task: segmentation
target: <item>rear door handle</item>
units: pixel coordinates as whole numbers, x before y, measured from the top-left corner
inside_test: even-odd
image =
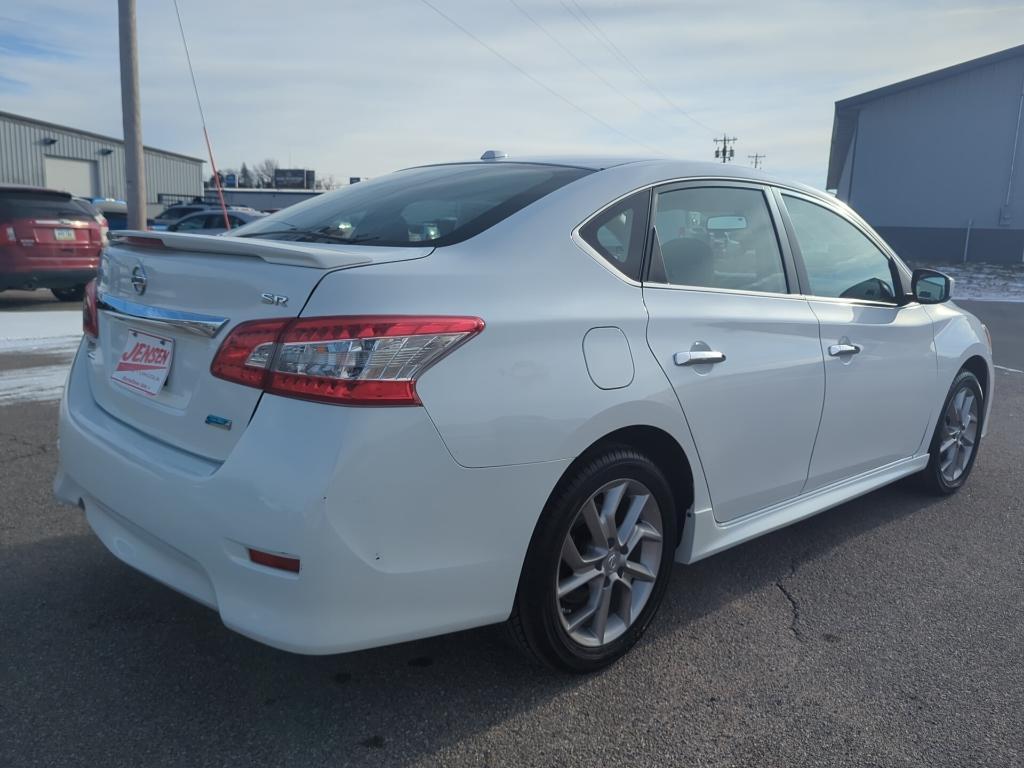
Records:
[[[692,350],[687,352],[678,352],[674,354],[673,359],[675,364],[681,366],[688,366],[706,364],[714,364],[726,361],[726,355],[720,351],[710,350]]]
[[[860,353],[862,346],[850,343],[839,343],[831,345],[828,349],[829,355],[835,357],[850,354],[850,355]]]

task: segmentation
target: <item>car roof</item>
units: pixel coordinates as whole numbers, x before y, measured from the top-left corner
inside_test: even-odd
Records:
[[[67,192],[33,185],[11,184],[0,184],[0,192],[5,192],[41,194],[47,194],[64,197],[69,199],[73,196]]]
[[[581,168],[596,171],[606,170],[627,165],[642,166],[653,178],[666,180],[691,178],[724,178],[773,184],[798,189],[817,196],[826,194],[820,190],[757,170],[751,167],[738,164],[648,156],[582,155],[566,154],[561,155],[529,156],[508,156],[491,160],[472,160],[448,163],[437,163],[419,167],[468,164],[486,165],[505,164],[534,164]]]
[[[532,165],[550,165],[567,167],[582,168],[590,170],[600,170],[630,163],[641,162],[650,158],[624,156],[602,155],[531,155],[529,156],[507,156],[491,160],[474,159],[436,163],[427,163],[409,168],[417,168],[456,165],[534,164]]]

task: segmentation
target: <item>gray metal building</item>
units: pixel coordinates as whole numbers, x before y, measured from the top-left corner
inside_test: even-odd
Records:
[[[827,184],[841,199],[851,204],[901,255],[916,262],[947,263],[967,260],[1000,263],[1022,263],[1024,254],[1024,44],[836,102]]]
[[[0,111],[0,183],[26,184],[66,190],[80,196],[123,199],[125,195],[124,149],[122,140]],[[149,216],[157,215],[167,202],[203,195],[203,159],[146,147],[144,155]]]

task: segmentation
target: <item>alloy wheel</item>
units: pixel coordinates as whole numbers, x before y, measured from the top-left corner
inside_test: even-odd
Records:
[[[654,588],[662,556],[663,536],[660,508],[653,494],[644,484],[632,479],[618,479],[605,484],[589,497],[577,513],[563,542],[555,583],[558,612],[562,627],[572,640],[586,647],[598,647],[614,641],[625,633],[640,615]]]
[[[950,485],[958,482],[968,466],[975,450],[979,425],[978,416],[978,400],[974,392],[965,385],[951,398],[944,414],[942,439],[939,446],[939,469],[944,481]]]

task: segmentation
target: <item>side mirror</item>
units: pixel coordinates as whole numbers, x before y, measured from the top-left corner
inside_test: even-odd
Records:
[[[947,275],[932,269],[914,269],[912,276],[911,288],[914,299],[922,304],[938,304],[950,300],[953,284],[953,279]]]

